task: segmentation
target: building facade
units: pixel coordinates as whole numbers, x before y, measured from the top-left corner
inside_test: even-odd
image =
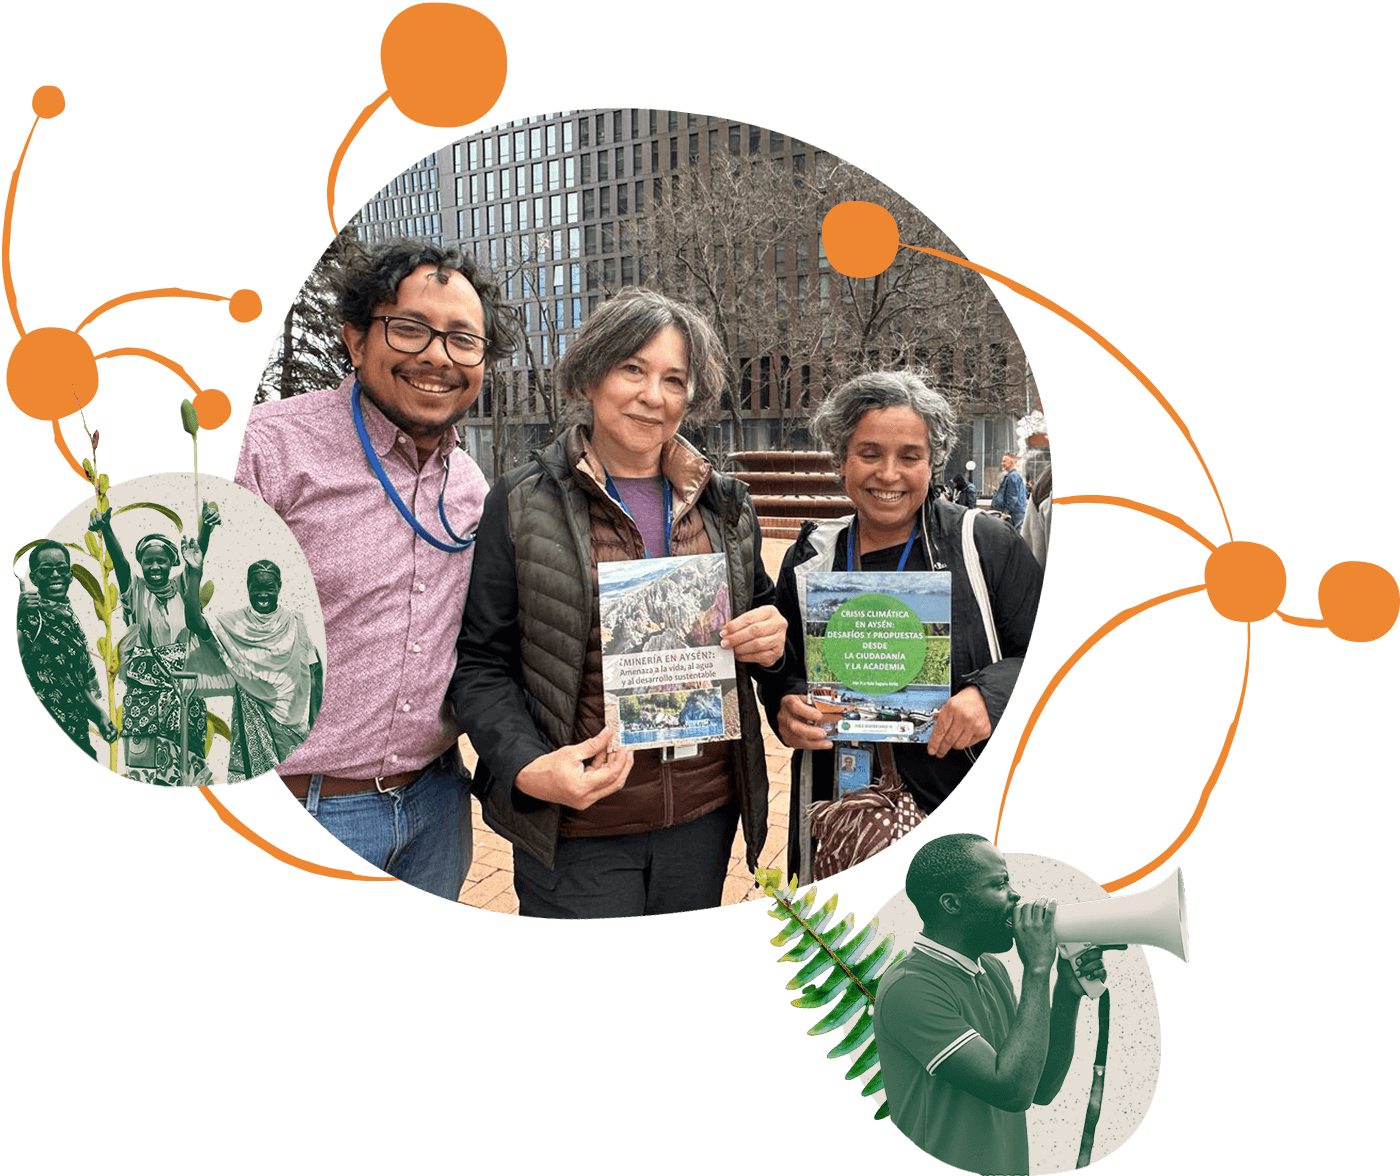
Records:
[[[507,470],[553,433],[559,408],[549,375],[594,306],[624,286],[642,283],[691,300],[711,314],[735,357],[727,414],[698,437],[716,455],[739,449],[809,448],[808,417],[825,392],[860,367],[918,364],[957,402],[964,427],[947,475],[976,463],[975,483],[994,485],[1001,451],[1016,446],[1015,420],[1039,405],[1033,379],[1013,330],[985,281],[962,267],[908,252],[883,277],[855,283],[831,270],[820,246],[821,216],[841,198],[900,199],[875,181],[810,144],[752,124],[686,112],[626,108],[554,112],[468,134],[413,165],[373,197],[350,224],[370,244],[406,235],[470,250],[495,276],[524,324],[526,346],[492,372],[466,424],[469,448],[488,473]],[[908,240],[953,249],[935,226],[906,204],[895,213]]]

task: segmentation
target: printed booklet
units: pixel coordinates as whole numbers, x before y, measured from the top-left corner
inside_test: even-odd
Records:
[[[605,717],[623,745],[636,749],[738,738],[740,734],[736,672],[732,651],[720,647],[720,629],[731,619],[726,560],[723,554],[602,562],[598,566]]]
[[[848,742],[927,742],[937,713],[950,695],[951,576],[949,572],[851,572],[810,572],[806,577],[805,641],[809,702],[824,714],[832,740]]]

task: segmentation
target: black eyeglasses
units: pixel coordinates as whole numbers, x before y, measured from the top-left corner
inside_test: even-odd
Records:
[[[72,575],[71,567],[67,564],[46,563],[38,565],[31,570],[31,578],[36,579],[54,580],[71,579]]]
[[[408,354],[422,353],[435,338],[441,338],[450,359],[463,366],[477,366],[484,361],[488,340],[464,331],[442,331],[434,329],[415,319],[382,315],[371,317],[383,323],[386,342],[391,349]]]

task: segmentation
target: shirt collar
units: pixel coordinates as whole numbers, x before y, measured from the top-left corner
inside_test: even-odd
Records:
[[[917,934],[913,946],[931,957],[958,967],[969,975],[977,975],[986,972],[979,960],[974,960],[922,934]]]
[[[394,447],[402,431],[384,416],[368,394],[362,390],[360,403],[367,433],[376,452],[381,459],[387,456]],[[435,454],[447,459],[457,445],[460,438],[457,426],[448,427],[440,438]],[[352,373],[346,377],[341,386],[347,395],[347,400],[355,385],[357,377]],[[413,446],[413,440],[409,437],[409,444]]]

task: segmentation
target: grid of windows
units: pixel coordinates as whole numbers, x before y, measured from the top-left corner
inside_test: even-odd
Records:
[[[508,411],[543,420],[543,406],[535,392],[536,372],[561,357],[589,312],[621,285],[648,280],[645,261],[638,253],[635,220],[663,198],[667,174],[674,185],[682,168],[712,159],[764,154],[789,166],[795,177],[824,164],[827,155],[798,139],[757,126],[687,112],[613,109],[559,112],[522,119],[468,136],[419,161],[373,197],[358,220],[371,243],[406,235],[464,247],[493,269],[508,302],[519,308],[528,339],[528,352],[518,352],[487,381]],[[817,233],[773,252],[773,265],[790,283],[776,295],[781,312],[790,300],[849,298],[849,288],[831,274]],[[789,409],[805,406],[813,372],[806,364],[792,371],[786,357],[759,357],[745,368],[738,390],[744,411],[762,416],[777,411],[778,388],[789,388]],[[997,376],[1006,376],[1009,358],[1005,344],[985,340],[970,348],[941,346],[924,361],[943,379],[969,374],[984,358]],[[472,412],[477,419],[490,418],[493,397],[483,394]]]

